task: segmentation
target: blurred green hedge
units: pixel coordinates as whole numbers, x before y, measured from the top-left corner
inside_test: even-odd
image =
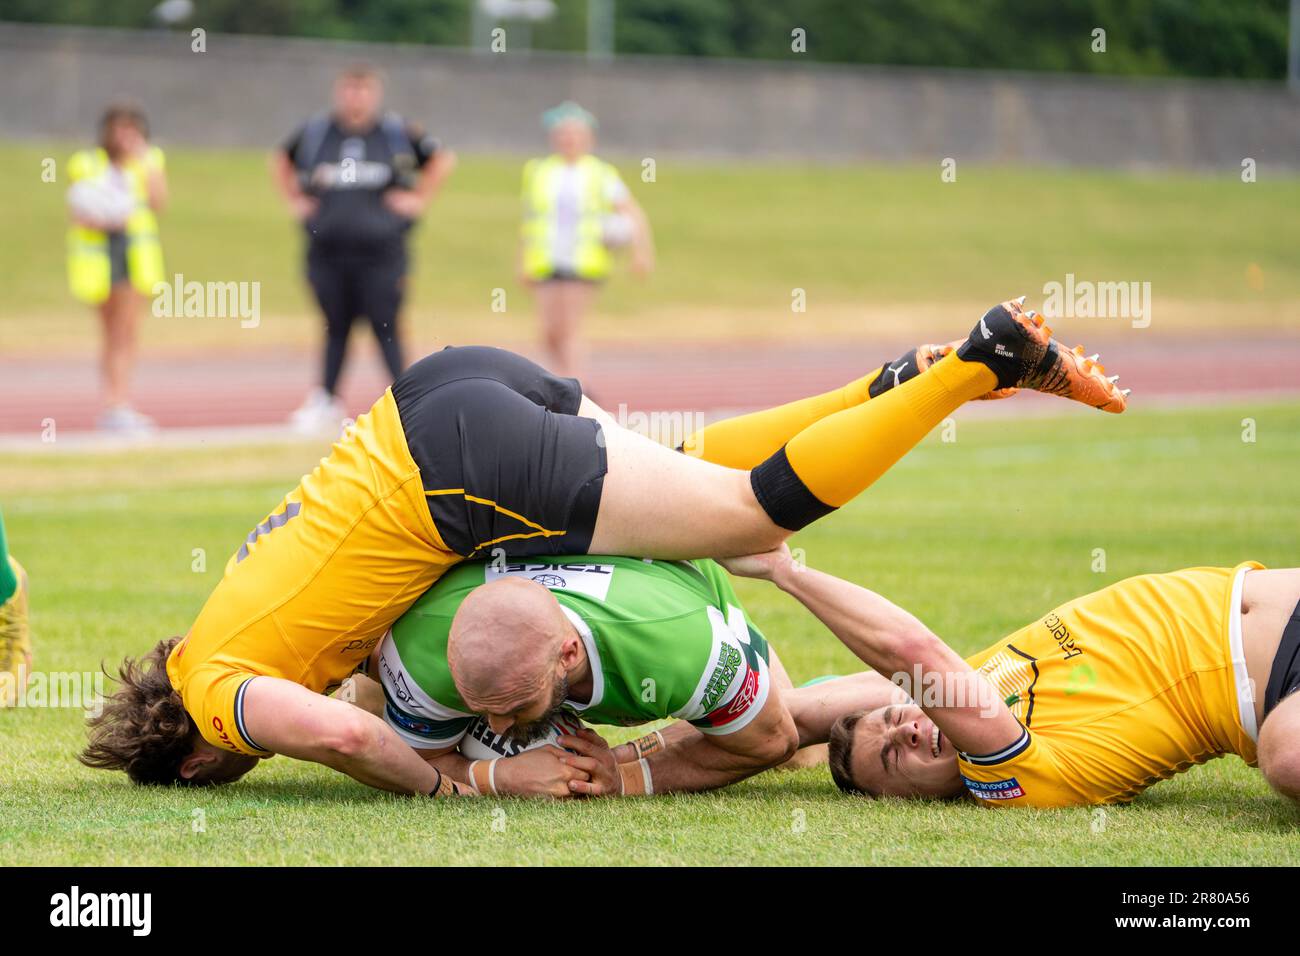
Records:
[[[809,60],[846,63],[1063,71],[1131,75],[1168,75],[1278,79],[1285,77],[1289,0],[616,0],[615,45],[618,53]],[[462,46],[469,44],[471,0],[197,0],[188,24],[217,32],[288,35]],[[155,0],[0,0],[0,20],[129,27],[150,27]],[[586,46],[586,0],[556,0],[556,16],[529,29],[528,44],[536,49],[581,50]],[[804,30],[806,52],[792,51],[792,30]],[[1105,29],[1106,52],[1094,52],[1094,29]]]

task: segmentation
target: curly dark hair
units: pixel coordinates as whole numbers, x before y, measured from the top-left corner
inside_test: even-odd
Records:
[[[181,762],[193,751],[198,728],[185,709],[180,694],[173,689],[166,668],[167,659],[180,637],[172,637],[161,641],[142,657],[125,659],[119,669],[120,690],[107,698],[102,713],[88,719],[89,744],[77,758],[87,766],[100,769],[123,770],[134,783],[159,785],[200,783],[181,777]]]

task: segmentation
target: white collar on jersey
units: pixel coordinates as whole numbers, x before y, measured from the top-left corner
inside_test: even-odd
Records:
[[[583,641],[585,646],[592,675],[592,693],[590,702],[582,703],[566,699],[566,705],[578,713],[599,704],[603,698],[604,684],[602,665],[591,630],[582,617],[564,605],[560,605],[562,611],[575,628]]]

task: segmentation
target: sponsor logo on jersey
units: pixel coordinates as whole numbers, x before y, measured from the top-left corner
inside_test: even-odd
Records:
[[[373,649],[379,642],[383,635],[379,635],[368,639],[354,639],[350,640],[340,648],[339,653],[344,654],[360,651],[368,651]]]
[[[735,715],[744,711],[757,699],[759,684],[759,675],[757,670],[748,670],[740,689],[734,697],[728,708],[728,713]]]
[[[393,694],[400,700],[404,702],[410,702],[413,698],[404,672],[397,672],[393,677]]]
[[[489,583],[504,577],[522,577],[535,581],[552,590],[560,590],[584,594],[602,601],[607,597],[615,569],[615,565],[590,562],[576,562],[560,564],[537,562],[520,562],[497,567],[488,564],[485,569],[485,581]]]
[[[420,720],[389,705],[386,711],[389,718],[403,728],[415,734],[426,736],[432,736],[435,731],[434,725],[428,722]]]
[[[383,673],[381,679],[385,685],[392,688],[393,695],[404,702],[409,702],[411,698],[411,693],[403,670],[394,667],[390,664],[387,653],[381,651],[379,658],[379,664]]]
[[[1069,628],[1062,620],[1059,615],[1054,612],[1043,619],[1043,623],[1064,654],[1066,660],[1084,653],[1083,649],[1076,646],[1076,642]]]
[[[344,141],[341,161],[337,163],[319,163],[309,176],[313,188],[324,190],[380,189],[388,185],[393,175],[393,168],[387,163],[364,159],[364,142],[359,149],[349,150],[348,145],[355,140]]]
[[[730,686],[741,665],[743,659],[740,651],[731,644],[721,643],[719,659],[705,689],[700,705],[701,710],[707,714],[714,710]]]
[[[1015,777],[991,781],[979,781],[973,780],[963,775],[962,779],[970,793],[978,799],[989,800],[1005,800],[1014,799],[1024,796],[1026,792]]]
[[[214,716],[211,722],[213,728],[222,744],[229,749],[237,753],[242,752],[225,730],[223,721],[218,716]]]

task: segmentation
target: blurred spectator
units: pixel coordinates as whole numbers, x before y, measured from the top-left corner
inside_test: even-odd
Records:
[[[325,321],[325,345],[321,383],[291,417],[296,427],[306,431],[337,427],[346,413],[336,394],[351,328],[358,315],[368,318],[393,379],[405,368],[398,319],[406,282],[407,264],[406,235],[452,170],[456,158],[414,124],[391,112],[381,112],[383,81],[376,69],[360,64],[342,72],[334,83],[332,112],[319,114],[300,127],[272,157],[273,178],[308,235],[307,274]]]
[[[110,105],[101,117],[99,146],[77,152],[69,159],[67,171],[70,184],[67,197],[72,224],[68,236],[68,275],[71,292],[78,299],[97,308],[103,329],[102,368],[105,407],[99,420],[100,428],[116,431],[148,430],[154,426],[153,420],[134,409],[129,402],[130,378],[135,359],[137,334],[143,300],[165,276],[156,215],[168,197],[162,150],[149,144],[149,125],[141,108],[128,102]]]
[[[567,101],[543,114],[542,122],[549,135],[552,155],[531,160],[524,167],[522,188],[523,212],[520,253],[521,279],[535,291],[547,360],[552,371],[565,376],[580,376],[582,363],[579,336],[583,319],[598,285],[610,274],[611,249],[631,245],[631,268],[641,276],[653,270],[654,252],[648,220],[614,167],[592,155],[596,118],[575,103]]]
[[[14,706],[20,703],[31,670],[32,654],[28,616],[27,575],[21,565],[9,553],[3,517],[0,513],[0,708]]]

